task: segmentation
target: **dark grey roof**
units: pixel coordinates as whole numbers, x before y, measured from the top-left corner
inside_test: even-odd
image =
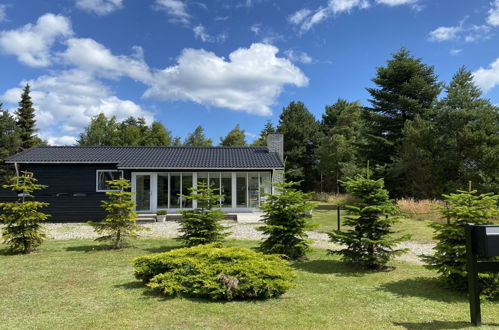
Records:
[[[269,152],[267,147],[142,147],[109,147],[105,146],[93,147],[60,147],[51,146],[47,147],[35,147],[12,156],[5,160],[9,163],[104,163],[116,164],[120,168],[145,168],[184,169],[240,169],[258,169],[283,168],[283,163],[277,154]]]

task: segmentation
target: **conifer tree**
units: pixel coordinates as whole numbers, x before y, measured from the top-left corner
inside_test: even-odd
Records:
[[[38,210],[49,205],[43,202],[28,200],[34,196],[30,195],[35,191],[45,188],[46,186],[36,183],[37,181],[30,172],[23,171],[20,176],[13,177],[10,184],[3,185],[4,188],[12,190],[20,195],[19,199],[14,202],[0,203],[0,208],[4,211],[0,216],[0,220],[6,225],[2,230],[2,236],[4,243],[9,246],[9,250],[15,253],[21,253],[26,254],[35,251],[42,243],[46,236],[43,232],[40,222],[44,221],[50,216]]]
[[[231,130],[224,138],[220,138],[220,145],[223,146],[246,146],[247,144],[245,140],[245,131],[240,129],[240,125],[238,124],[237,124],[234,129]]]
[[[137,213],[133,210],[135,203],[132,199],[133,193],[129,191],[131,186],[128,180],[124,179],[110,180],[106,182],[112,190],[105,193],[109,200],[102,200],[102,207],[107,211],[107,216],[100,222],[88,222],[98,234],[105,234],[95,240],[100,241],[110,241],[113,249],[120,249],[127,246],[127,238],[134,238],[138,236],[138,232],[147,228],[137,225]]]
[[[199,127],[198,125],[194,131],[194,132],[190,133],[184,142],[183,146],[188,146],[207,147],[212,146],[213,142],[212,139],[207,138],[204,134],[204,129],[200,124]]]
[[[267,146],[267,137],[268,135],[276,132],[276,130],[270,120],[268,120],[260,133],[259,137],[250,145],[255,146]]]
[[[289,259],[299,259],[304,257],[309,249],[309,243],[306,231],[314,227],[307,216],[315,206],[311,199],[310,193],[304,193],[296,188],[299,184],[295,182],[289,182],[285,183],[273,183],[276,190],[276,194],[265,194],[266,199],[260,207],[264,214],[262,220],[264,225],[257,229],[269,236],[260,244],[260,249],[265,253],[286,255]]]
[[[491,224],[493,219],[499,218],[499,208],[496,206],[499,201],[499,196],[492,193],[482,194],[478,194],[476,190],[471,190],[470,186],[468,191],[463,191],[459,190],[455,193],[444,195],[446,206],[439,206],[440,212],[443,218],[449,219],[449,223],[438,223],[434,222],[429,225],[434,229],[434,239],[438,242],[433,250],[437,251],[432,255],[422,257],[426,264],[426,267],[437,271],[441,280],[448,287],[463,291],[467,289],[466,252],[465,225],[468,223],[479,224]],[[479,278],[481,289],[485,295],[490,297],[499,296],[499,274],[479,274]]]
[[[37,131],[36,127],[35,110],[33,107],[33,103],[31,99],[30,92],[30,87],[27,83],[23,90],[19,104],[19,108],[15,112],[17,119],[16,123],[20,130],[20,136],[22,141],[21,146],[21,150],[25,150],[42,143],[41,141],[35,134]]]
[[[332,242],[347,246],[339,251],[330,251],[332,253],[341,255],[342,259],[347,262],[359,265],[364,268],[371,270],[380,270],[385,268],[390,259],[405,252],[405,250],[395,248],[399,243],[409,238],[407,234],[396,239],[392,236],[396,232],[392,229],[392,225],[399,221],[394,215],[399,211],[389,198],[389,193],[384,187],[383,179],[375,180],[369,179],[369,172],[367,177],[359,176],[348,180],[344,183],[348,193],[357,198],[359,202],[345,207],[349,213],[344,224],[353,228],[345,231],[336,230],[329,234]]]
[[[14,173],[12,165],[4,163],[5,158],[9,157],[19,151],[21,143],[20,133],[14,118],[10,115],[8,111],[2,109],[2,105],[0,102],[0,184],[4,184]]]
[[[224,213],[219,209],[220,195],[217,193],[218,189],[213,189],[207,184],[199,181],[196,188],[189,188],[191,194],[180,196],[190,200],[197,200],[198,206],[196,209],[180,211],[183,216],[183,220],[180,224],[180,230],[181,236],[178,238],[187,246],[191,246],[221,242],[229,234],[224,232],[225,227],[221,223],[224,217]]]

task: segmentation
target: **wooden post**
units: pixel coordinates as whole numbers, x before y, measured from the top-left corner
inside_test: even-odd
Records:
[[[481,321],[480,294],[478,278],[477,256],[473,253],[472,238],[473,224],[466,224],[465,228],[466,240],[467,262],[468,284],[469,297],[470,309],[471,323],[476,326],[481,326]]]

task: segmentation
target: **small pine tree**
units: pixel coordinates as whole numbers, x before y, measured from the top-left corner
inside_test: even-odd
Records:
[[[50,216],[37,210],[50,204],[36,201],[29,201],[25,199],[33,196],[30,193],[47,187],[36,183],[37,181],[30,172],[23,171],[21,176],[16,176],[11,179],[12,184],[3,185],[4,188],[12,190],[20,194],[20,198],[16,202],[0,203],[0,208],[3,209],[4,214],[0,215],[0,221],[4,222],[5,226],[2,231],[2,236],[4,243],[8,245],[11,252],[27,254],[35,251],[42,243],[46,236],[43,232],[40,222],[45,220]]]
[[[440,212],[442,216],[450,220],[448,224],[432,223],[430,225],[434,230],[434,239],[438,242],[433,250],[437,251],[432,255],[422,257],[426,264],[427,268],[435,270],[439,273],[441,280],[449,287],[458,290],[467,290],[466,249],[465,226],[468,223],[481,224],[491,224],[491,220],[499,216],[499,210],[497,206],[499,199],[499,195],[495,195],[491,193],[483,194],[477,194],[477,191],[470,188],[468,191],[460,191],[444,196],[447,206],[439,206]],[[490,297],[499,296],[499,276],[496,274],[479,274],[480,284],[484,294]]]
[[[222,241],[230,233],[224,233],[225,228],[221,223],[225,213],[215,206],[219,205],[220,195],[215,193],[219,189],[212,189],[207,183],[199,182],[196,188],[190,188],[190,195],[181,195],[181,197],[191,200],[197,200],[198,204],[198,208],[190,210],[185,210],[180,212],[183,216],[183,220],[180,224],[179,230],[182,234],[178,239],[182,241],[188,247],[197,245],[208,244]]]
[[[296,182],[289,182],[285,183],[273,183],[277,191],[275,194],[266,194],[266,201],[259,207],[265,212],[262,220],[266,225],[257,228],[268,236],[260,245],[260,249],[265,253],[280,254],[284,255],[293,260],[299,259],[304,257],[309,249],[309,244],[308,237],[305,231],[314,227],[310,222],[308,215],[315,206],[311,199],[310,193],[305,193],[294,188],[300,183]]]
[[[17,117],[17,121],[16,123],[20,130],[20,136],[22,141],[21,145],[21,149],[24,150],[28,149],[36,145],[40,144],[40,140],[35,134],[37,130],[36,127],[35,110],[33,107],[33,103],[31,99],[30,92],[30,87],[27,83],[22,93],[18,108],[15,113]]]
[[[371,270],[379,270],[384,268],[390,259],[397,255],[404,253],[405,249],[395,249],[395,245],[409,238],[408,234],[396,239],[391,236],[395,233],[392,229],[392,225],[400,220],[394,216],[398,211],[398,209],[389,198],[389,193],[384,187],[384,183],[382,179],[374,180],[362,176],[358,176],[344,182],[348,193],[359,199],[361,201],[353,205],[346,206],[349,213],[344,224],[353,228],[346,231],[340,231],[336,230],[329,234],[332,242],[341,244],[347,247],[338,251],[330,251],[332,253],[341,255],[343,260],[347,262],[358,264],[364,268]]]
[[[133,209],[136,203],[132,200],[133,193],[128,191],[131,186],[128,180],[124,179],[106,181],[113,191],[105,192],[109,199],[102,201],[102,206],[108,214],[102,221],[97,223],[92,221],[88,222],[98,234],[105,234],[95,240],[100,241],[111,241],[112,248],[116,249],[120,249],[126,246],[126,238],[134,238],[138,236],[137,232],[147,228],[140,226],[136,224],[137,214]]]

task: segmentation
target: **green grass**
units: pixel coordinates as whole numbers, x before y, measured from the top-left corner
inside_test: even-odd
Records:
[[[375,329],[450,329],[468,327],[468,306],[466,295],[441,288],[433,273],[420,266],[403,262],[394,262],[395,270],[390,272],[370,273],[358,272],[321,250],[312,253],[309,260],[293,264],[297,274],[296,287],[277,300],[225,303],[183,298],[166,298],[156,295],[134,278],[131,263],[133,257],[167,250],[178,246],[174,240],[139,240],[134,243],[136,247],[120,251],[102,250],[99,244],[90,240],[46,241],[38,254],[14,256],[4,254],[5,249],[0,247],[0,329],[68,329],[151,328],[156,329],[179,328],[230,329],[272,328]],[[484,301],[482,307],[482,317],[486,328],[499,327],[499,303]],[[250,247],[256,242],[230,240],[229,244]]]
[[[412,218],[403,218],[400,222],[394,225],[394,229],[403,233],[411,234],[413,240],[422,243],[427,243],[434,242],[432,238],[433,230],[428,225],[429,222]],[[311,222],[317,226],[314,230],[319,232],[323,232],[327,233],[337,229],[337,210],[327,210],[319,208],[313,211],[312,220]],[[347,229],[349,228],[343,225],[343,221],[347,215],[345,211],[341,211],[342,229]],[[325,203],[319,203],[319,206],[325,206],[330,205]]]

